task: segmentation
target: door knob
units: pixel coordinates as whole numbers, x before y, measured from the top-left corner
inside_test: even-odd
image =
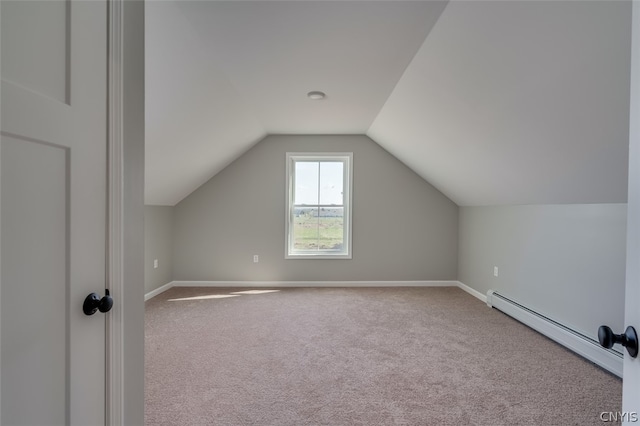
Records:
[[[85,299],[83,305],[83,312],[89,316],[94,314],[98,310],[104,313],[108,312],[112,308],[113,304],[113,300],[109,293],[109,289],[105,289],[105,296],[101,298],[97,293],[90,293]]]
[[[637,357],[639,347],[637,334],[635,330],[632,326],[628,326],[624,334],[614,334],[610,327],[603,325],[598,328],[598,338],[601,345],[609,350],[616,342],[627,348],[629,355],[634,358]]]

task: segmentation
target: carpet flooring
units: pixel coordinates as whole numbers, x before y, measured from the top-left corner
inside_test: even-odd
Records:
[[[215,288],[174,288],[146,302],[145,347],[145,421],[147,425],[482,425],[603,425],[599,413],[621,411],[621,380],[457,288],[285,288],[270,292]]]

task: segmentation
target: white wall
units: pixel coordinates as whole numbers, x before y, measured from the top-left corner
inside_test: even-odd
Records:
[[[626,240],[626,204],[588,204],[584,205],[543,205],[476,207],[464,207],[460,209],[459,230],[459,280],[483,294],[492,289],[516,301],[588,336],[597,339],[597,328],[604,323],[616,330],[623,329]],[[498,266],[499,277],[493,276],[494,266]]]
[[[145,206],[144,212],[145,246],[145,293],[149,293],[170,282],[173,280],[173,212],[174,208],[170,206]],[[158,267],[154,269],[154,260],[158,259]]]
[[[455,280],[457,272],[457,229],[458,206],[366,136],[269,136],[213,178],[175,206],[174,251],[174,280],[231,281],[320,281]],[[353,258],[349,260],[285,259],[285,199],[286,193],[285,152],[306,152],[353,152]],[[252,263],[253,254],[260,255],[260,263]]]

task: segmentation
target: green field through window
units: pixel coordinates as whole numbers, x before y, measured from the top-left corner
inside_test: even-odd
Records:
[[[338,213],[330,213],[334,216],[327,217],[317,216],[317,209],[309,212],[299,214],[294,219],[294,248],[297,250],[342,250],[344,241],[344,219],[342,215],[337,216]],[[335,211],[339,209],[329,209]]]

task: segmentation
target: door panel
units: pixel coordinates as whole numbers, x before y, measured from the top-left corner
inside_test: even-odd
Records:
[[[67,380],[68,362],[66,347],[69,336],[67,320],[68,279],[67,184],[68,166],[67,149],[32,141],[2,136],[0,158],[2,205],[2,283],[12,283],[2,287],[1,311],[2,315],[2,424],[67,424],[68,386]],[[42,408],[37,410],[26,410],[25,403]]]
[[[93,425],[104,424],[105,401],[105,314],[85,316],[82,311],[83,300],[90,292],[105,293],[105,273],[107,73],[107,1],[4,1],[0,3],[2,55],[0,166],[0,356],[0,423],[14,425]]]
[[[2,71],[3,79],[33,91],[53,98],[64,103],[68,103],[68,83],[67,78],[69,70],[69,17],[70,1],[26,2],[7,1],[3,6],[2,23],[3,32],[12,36],[2,38]],[[60,52],[66,53],[60,56]]]

